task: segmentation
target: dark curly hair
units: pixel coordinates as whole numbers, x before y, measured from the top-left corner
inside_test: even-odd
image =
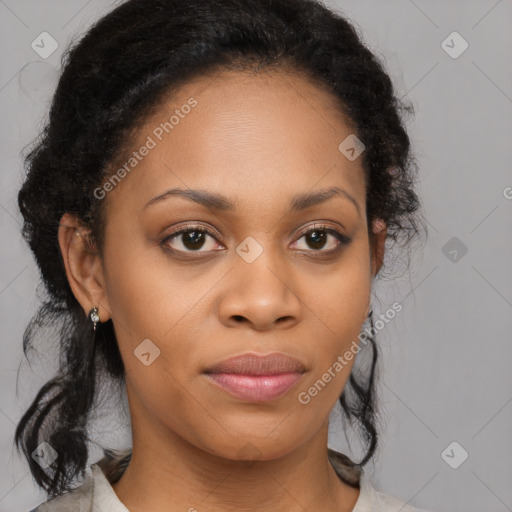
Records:
[[[91,344],[91,326],[68,282],[58,242],[59,221],[66,211],[77,216],[90,231],[90,240],[101,254],[105,228],[104,202],[95,197],[94,191],[110,174],[114,163],[128,147],[137,128],[170,93],[193,78],[223,70],[256,70],[271,67],[303,74],[331,93],[343,115],[366,146],[361,158],[366,183],[368,228],[377,217],[387,223],[387,241],[406,245],[425,227],[420,216],[420,200],[414,189],[417,166],[412,155],[402,113],[414,110],[397,97],[389,76],[349,21],[314,0],[127,0],[97,22],[82,39],[70,45],[62,58],[62,71],[43,132],[25,157],[26,176],[17,199],[24,220],[23,235],[37,259],[46,293],[42,305],[25,330],[23,341],[24,356],[43,326],[58,326],[60,362],[57,374],[42,387],[16,427],[15,442],[27,460],[34,479],[52,497],[71,489],[76,478],[83,476],[88,459],[89,426],[99,384],[108,381],[123,387],[125,374],[111,319],[98,325],[95,342]],[[360,467],[372,458],[377,447],[375,370],[378,354],[374,336],[370,336],[371,363],[362,369],[354,368],[339,400],[346,421],[360,429],[366,451]],[[30,456],[44,440],[60,454],[45,470]],[[114,481],[129,461],[129,455],[111,468]],[[112,460],[112,450],[104,450],[103,465]],[[375,241],[369,228],[370,243]]]

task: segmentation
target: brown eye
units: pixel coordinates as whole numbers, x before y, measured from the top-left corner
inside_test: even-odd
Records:
[[[342,246],[347,245],[351,240],[350,238],[334,229],[326,226],[315,226],[304,232],[303,233],[299,240],[304,239],[306,247],[298,248],[302,250],[310,250],[314,252],[329,252],[334,251]]]
[[[307,243],[310,247],[316,250],[320,250],[320,249],[324,248],[328,240],[328,235],[326,231],[322,230],[316,230],[308,232],[305,236]]]
[[[213,242],[215,239],[215,235],[206,229],[197,227],[186,227],[167,236],[161,241],[161,245],[168,247],[177,252],[206,252],[216,250],[217,245]],[[204,251],[200,250],[206,247]]]

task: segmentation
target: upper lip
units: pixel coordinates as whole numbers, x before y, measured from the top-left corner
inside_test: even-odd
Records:
[[[298,372],[305,373],[305,367],[298,359],[282,353],[275,352],[268,354],[246,353],[229,358],[222,361],[209,368],[205,373],[219,373],[249,375],[273,375]]]

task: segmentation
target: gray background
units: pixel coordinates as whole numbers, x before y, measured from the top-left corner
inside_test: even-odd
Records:
[[[512,510],[512,314],[512,238],[512,178],[510,148],[512,129],[512,1],[339,0],[329,2],[352,20],[372,50],[383,60],[399,91],[413,102],[417,115],[407,121],[421,173],[420,191],[430,231],[425,249],[413,253],[410,274],[376,280],[373,307],[377,317],[395,301],[403,303],[403,311],[377,335],[382,352],[379,394],[384,417],[381,445],[374,462],[366,467],[378,489],[431,511],[499,512]],[[0,252],[0,300],[2,357],[0,364],[0,511],[26,511],[46,498],[34,485],[25,463],[17,457],[12,440],[16,423],[55,366],[55,354],[45,351],[30,365],[23,361],[16,390],[16,379],[22,355],[21,334],[39,302],[35,291],[39,276],[31,255],[20,236],[20,218],[15,197],[21,182],[21,151],[39,132],[55,85],[62,50],[114,4],[106,0],[0,0],[0,33],[2,53],[0,80],[2,164],[0,202],[1,245]],[[114,418],[107,408],[95,423],[94,437],[103,446],[126,446],[130,441],[126,412]],[[60,46],[49,58],[40,57],[30,46],[33,40],[43,31],[50,33]],[[470,46],[457,58],[452,58],[440,44],[456,30]],[[360,451],[347,447],[337,420],[332,426],[331,445],[354,456]],[[458,443],[447,459],[456,464],[465,450],[470,456],[455,470],[440,455],[454,441]],[[461,41],[447,42],[459,50]],[[91,453],[92,463],[100,452]]]

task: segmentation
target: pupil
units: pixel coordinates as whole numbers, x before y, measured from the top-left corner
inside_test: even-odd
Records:
[[[181,235],[185,238],[183,242],[185,247],[192,250],[201,248],[204,243],[204,233],[200,231],[190,231]],[[199,242],[199,245],[195,245]]]

